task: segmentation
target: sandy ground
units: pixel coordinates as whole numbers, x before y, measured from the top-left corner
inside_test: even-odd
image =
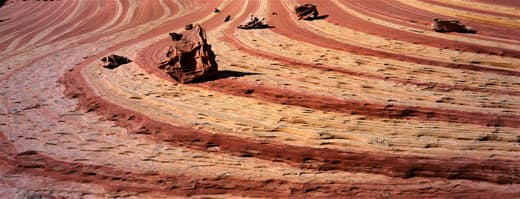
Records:
[[[148,1],[116,0],[9,1],[0,8],[0,198],[335,198],[354,197],[369,198],[482,197],[515,198],[520,194],[520,4],[513,0],[433,0],[348,0],[313,1],[324,18],[311,21],[297,20],[292,8],[304,0],[152,0]],[[209,42],[216,54],[220,72],[216,78],[193,84],[179,84],[156,67],[169,43],[168,33],[180,31],[188,23],[199,23],[206,29]],[[456,18],[477,30],[477,34],[439,33],[430,30],[430,23],[433,17]],[[272,29],[242,30],[235,28],[251,13],[264,17]],[[128,57],[134,61],[111,70],[100,67],[99,58],[113,53]],[[232,16],[230,22],[223,22],[226,15]]]

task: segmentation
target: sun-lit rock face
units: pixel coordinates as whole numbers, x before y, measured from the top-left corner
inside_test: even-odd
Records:
[[[163,59],[159,64],[159,68],[163,70],[176,80],[182,83],[186,83],[197,80],[214,76],[218,71],[218,66],[215,60],[215,55],[206,39],[206,34],[203,28],[198,24],[194,25],[190,24],[186,26],[186,30],[180,34],[174,33],[170,33],[170,37],[172,38],[172,43],[165,54]]]
[[[443,0],[329,0],[325,1],[245,0],[150,0],[144,1],[122,0],[16,1],[7,1],[0,11],[0,198],[167,198],[184,197],[207,198],[448,198],[514,198],[520,195],[520,67],[519,0],[477,0],[465,1]],[[200,24],[206,34],[197,39],[210,44],[219,70],[214,76],[182,85],[158,66],[173,43],[169,33],[182,33],[187,24]],[[477,30],[476,34],[432,31],[431,24],[434,17],[455,20]],[[298,20],[294,7],[313,2],[320,12],[316,20]],[[112,54],[128,58],[131,62],[116,67],[102,68],[99,61]],[[244,30],[236,28],[253,15],[262,18],[269,28]]]

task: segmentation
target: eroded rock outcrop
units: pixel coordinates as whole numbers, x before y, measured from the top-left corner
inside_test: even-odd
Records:
[[[446,19],[434,18],[433,21],[432,26],[432,30],[436,31],[437,32],[452,32],[471,33],[476,33],[476,30],[470,27],[468,27],[463,24],[458,21],[460,20]]]
[[[302,4],[304,5],[299,5],[295,6],[295,12],[298,17],[298,19],[310,20],[315,19],[318,17],[318,13],[316,5],[312,4]]]
[[[217,73],[218,69],[218,66],[215,60],[215,55],[211,48],[211,46],[207,43],[205,31],[199,24],[191,25],[192,24],[186,26],[185,31],[181,33],[170,33],[170,36],[173,42],[159,64],[159,68],[163,70],[178,82],[185,83],[211,76]]]

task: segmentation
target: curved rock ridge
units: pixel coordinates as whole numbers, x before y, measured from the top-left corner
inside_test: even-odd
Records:
[[[479,0],[465,1],[443,0],[378,1],[228,0],[152,0],[148,1],[114,0],[25,1],[7,0],[0,9],[0,198],[275,198],[345,198],[493,197],[512,198],[520,195],[520,50],[518,2],[506,0]],[[214,53],[220,70],[214,76],[182,85],[156,66],[168,48],[170,32],[181,32],[189,24],[201,24]],[[477,34],[439,33],[430,30],[433,17],[455,18],[477,30]],[[299,20],[293,6],[313,2],[320,14],[312,20]],[[248,30],[236,29],[251,15],[263,17],[269,28]],[[126,57],[131,61],[113,68],[104,68],[98,60],[113,54]]]

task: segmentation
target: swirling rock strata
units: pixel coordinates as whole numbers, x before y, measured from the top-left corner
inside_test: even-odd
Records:
[[[116,1],[72,1],[10,1],[0,8],[0,173],[0,198],[32,197],[99,198],[128,197],[132,198],[203,197],[225,198],[242,197],[286,198],[383,197],[490,197],[513,198],[520,194],[519,152],[520,132],[519,34],[514,27],[519,18],[517,1],[427,1],[352,1],[336,0],[315,2],[321,14],[330,16],[319,20],[297,20],[293,7],[306,1],[227,0],[211,1],[184,0]],[[167,33],[181,31],[185,25],[197,23],[205,28],[207,38],[216,54],[219,71],[211,78],[190,84],[180,84],[156,66],[171,40]],[[479,34],[439,33],[429,30],[432,17],[457,18],[477,30]],[[263,18],[272,28],[239,31],[236,27],[252,13]],[[99,65],[99,59],[110,54],[122,55],[133,61],[121,67],[106,69]]]

